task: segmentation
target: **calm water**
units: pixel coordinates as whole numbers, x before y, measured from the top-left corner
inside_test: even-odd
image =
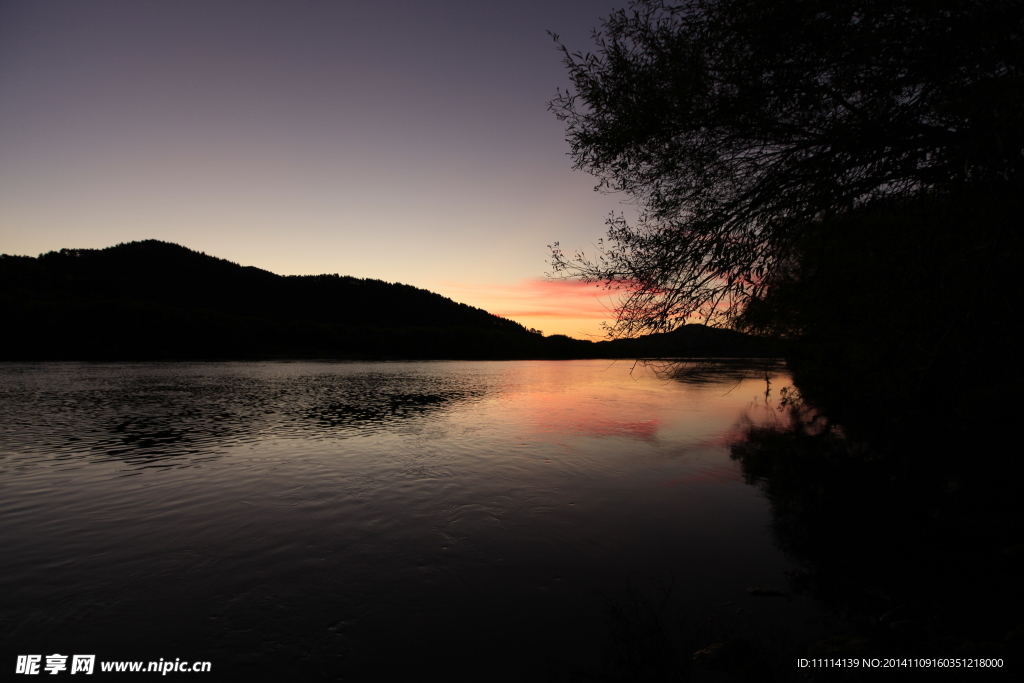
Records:
[[[13,666],[16,654],[96,654],[99,660],[176,658],[210,660],[215,673],[273,678],[299,671],[304,679],[373,680],[388,674],[442,672],[451,680],[544,680],[599,669],[614,645],[608,605],[656,600],[659,588],[671,589],[671,620],[715,628],[787,634],[811,619],[812,609],[801,601],[751,599],[748,586],[783,587],[790,564],[771,544],[768,503],[744,481],[727,448],[747,423],[776,418],[773,399],[789,378],[776,366],[767,403],[765,371],[706,373],[686,381],[666,380],[627,361],[547,362],[0,364],[0,519],[3,667]]]

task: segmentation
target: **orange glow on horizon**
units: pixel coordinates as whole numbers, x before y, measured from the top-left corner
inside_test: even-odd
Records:
[[[620,293],[595,284],[572,280],[552,280],[540,278],[525,278],[513,284],[474,284],[463,282],[440,282],[435,285],[438,291],[458,301],[482,308],[492,313],[530,327],[541,328],[546,335],[561,334],[579,338],[604,338],[601,322],[616,320],[615,307]]]

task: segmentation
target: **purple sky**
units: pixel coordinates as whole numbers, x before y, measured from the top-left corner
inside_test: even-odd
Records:
[[[591,49],[590,30],[620,2],[600,0],[418,0],[5,0],[0,12],[0,252],[33,255],[64,247],[97,248],[153,237],[282,274],[336,273],[401,282],[430,289],[552,333],[600,334],[600,322],[611,317],[596,288],[538,282],[547,271],[548,244],[558,240],[566,250],[589,246],[605,234],[604,218],[613,210],[634,214],[621,197],[593,193],[594,178],[573,169],[562,127],[546,104],[569,79],[547,30],[557,32],[572,49]]]

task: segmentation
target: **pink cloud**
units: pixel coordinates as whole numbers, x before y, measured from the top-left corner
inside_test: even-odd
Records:
[[[607,320],[615,318],[615,302],[619,294],[597,285],[571,280],[551,280],[534,278],[521,280],[517,283],[504,285],[496,284],[478,285],[467,283],[443,282],[439,284],[446,294],[464,302],[479,306],[503,317],[535,317]]]

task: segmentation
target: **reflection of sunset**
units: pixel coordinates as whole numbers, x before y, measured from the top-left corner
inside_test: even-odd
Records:
[[[601,381],[583,386],[548,383],[542,391],[506,394],[495,417],[517,425],[526,432],[540,435],[543,440],[559,434],[600,438],[622,438],[670,447],[673,443],[690,453],[698,451],[726,451],[743,434],[742,423],[746,420],[757,422],[773,419],[775,411],[758,404],[755,398],[763,392],[764,380],[751,378],[730,386],[723,384],[687,384],[659,381],[642,369],[634,369],[634,381],[611,388]],[[613,364],[606,369],[610,378],[629,372],[631,365]],[[735,468],[727,464],[720,475],[730,480],[736,479]],[[704,472],[702,477],[719,477],[716,473]]]
[[[561,392],[531,394],[519,404],[521,412],[520,419],[536,431],[547,433],[566,433],[585,436],[614,437],[621,436],[644,441],[655,441],[662,421],[656,416],[644,415],[639,411],[626,409],[616,403],[609,404],[595,401],[590,395]]]
[[[659,420],[635,421],[628,421],[609,415],[579,414],[573,412],[571,408],[564,408],[538,417],[536,424],[543,432],[567,432],[579,435],[606,436],[623,436],[646,441],[655,441],[660,424]]]

